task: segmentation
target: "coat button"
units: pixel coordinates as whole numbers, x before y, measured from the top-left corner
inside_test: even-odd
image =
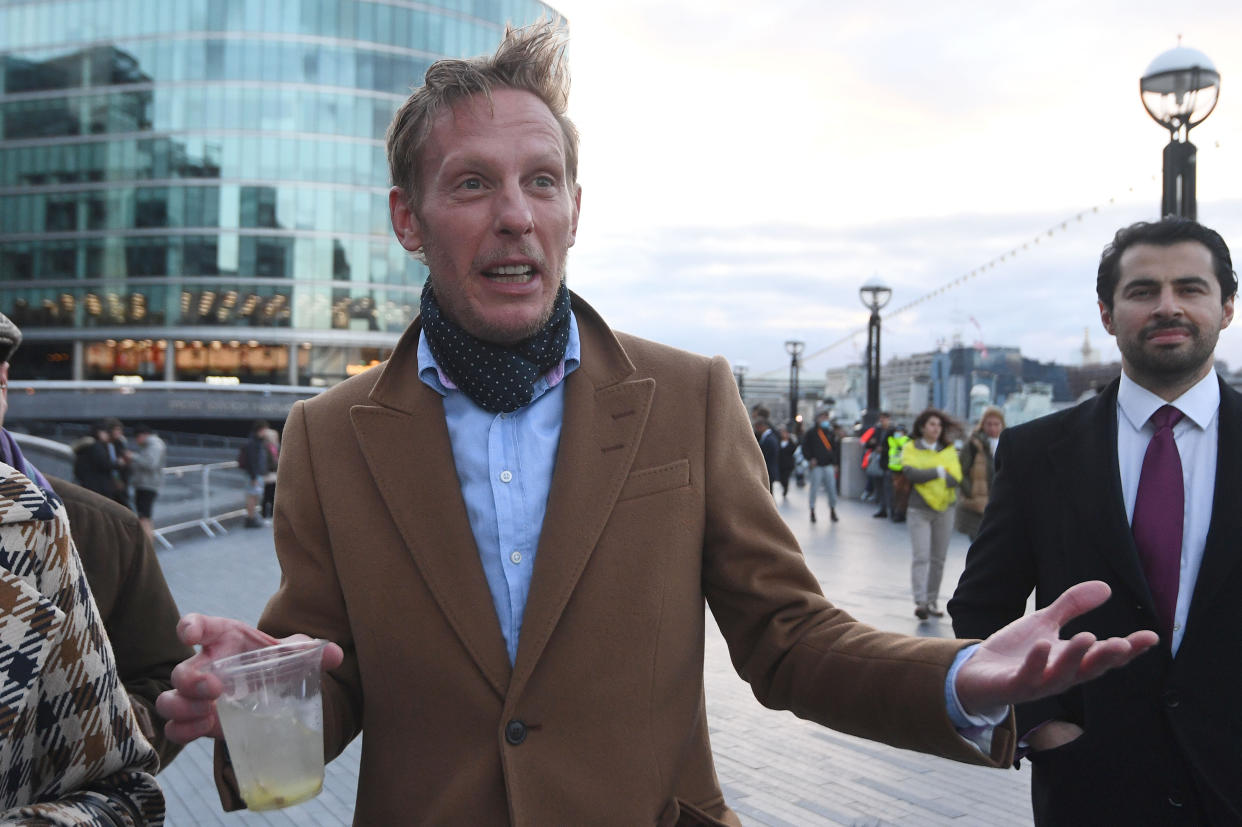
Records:
[[[509,721],[505,728],[505,739],[511,745],[519,745],[524,742],[527,734],[527,727],[522,721],[515,719]]]
[[[1180,704],[1180,698],[1177,692],[1173,690],[1166,690],[1163,695],[1162,699],[1166,707],[1172,709],[1177,708]]]

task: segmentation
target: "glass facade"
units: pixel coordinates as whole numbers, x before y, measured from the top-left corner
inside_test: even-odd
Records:
[[[0,0],[0,309],[22,327],[26,340],[13,359],[12,376],[21,379],[104,379],[119,375],[174,381],[236,375],[240,381],[328,385],[383,359],[416,311],[426,270],[395,243],[389,228],[384,134],[393,113],[435,59],[493,52],[507,22],[521,24],[557,15],[548,5],[529,0]]]

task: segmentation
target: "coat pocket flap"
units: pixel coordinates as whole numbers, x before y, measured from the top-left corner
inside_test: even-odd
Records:
[[[618,497],[619,501],[640,497],[685,486],[690,483],[690,465],[688,459],[681,459],[665,465],[631,471]]]

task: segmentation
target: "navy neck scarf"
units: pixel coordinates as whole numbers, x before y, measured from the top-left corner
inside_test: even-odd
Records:
[[[532,336],[511,346],[504,346],[484,341],[470,334],[443,314],[428,279],[421,296],[421,321],[431,350],[441,369],[458,388],[483,409],[496,413],[512,412],[530,403],[537,380],[563,361],[569,338],[570,298],[566,287],[562,282],[557,293],[550,320]]]

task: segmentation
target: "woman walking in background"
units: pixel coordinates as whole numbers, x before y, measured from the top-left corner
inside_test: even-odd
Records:
[[[959,459],[963,475],[960,487],[961,493],[956,511],[956,528],[974,541],[977,537],[983,513],[988,502],[994,474],[994,458],[999,436],[1005,426],[1004,415],[1000,408],[988,405],[982,412],[975,430],[962,446]]]
[[[904,472],[913,486],[907,512],[912,550],[911,576],[916,618],[922,619],[944,616],[938,605],[938,597],[948,545],[954,521],[955,488],[961,483],[962,473],[957,453],[949,439],[950,434],[958,429],[956,423],[946,414],[936,408],[927,408],[915,419],[911,432],[912,439],[904,447],[901,457]]]

